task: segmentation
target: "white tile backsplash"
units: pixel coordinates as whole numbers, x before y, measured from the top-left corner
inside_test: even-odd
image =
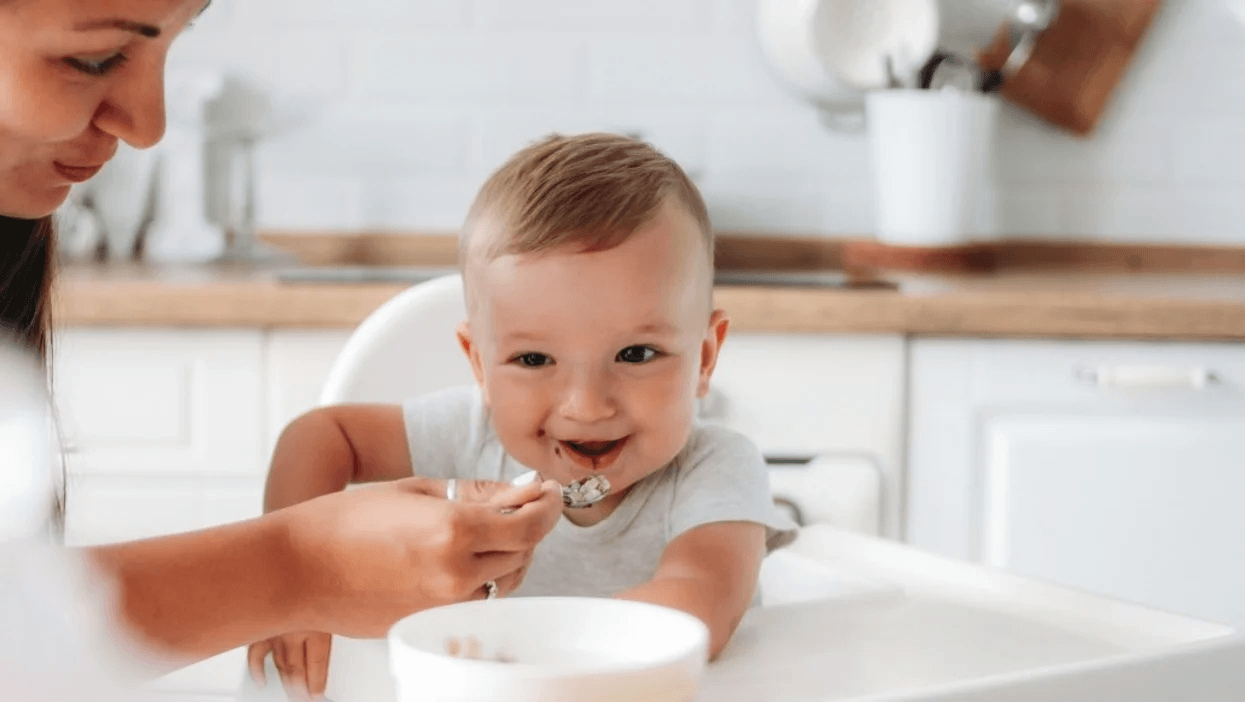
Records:
[[[640,103],[678,106],[697,105],[721,109],[731,106],[755,106],[782,102],[787,98],[763,65],[759,48],[751,36],[654,36],[646,35],[614,36],[599,36],[588,43],[588,99],[595,102],[614,103]]]
[[[513,104],[573,103],[582,93],[584,65],[582,42],[573,35],[520,35],[481,33],[437,33],[413,35],[405,32],[365,33],[354,38],[355,54],[350,78],[355,98],[362,102],[419,105],[430,104],[459,105],[485,109],[494,106]]]
[[[439,177],[368,178],[363,180],[359,203],[359,227],[399,232],[409,228],[411,222],[418,222],[424,230],[445,231],[457,231],[483,179],[460,175]]]
[[[362,221],[360,204],[363,180],[353,175],[300,175],[264,169],[257,175],[257,226],[262,229],[281,230],[356,230]]]
[[[812,178],[830,182],[859,180],[868,175],[869,162],[866,142],[858,136],[832,132],[823,127],[813,111],[798,106],[787,109],[743,109],[715,114],[709,118],[709,144],[708,170],[714,172],[754,174],[758,178],[789,176]]]
[[[1245,145],[1245,117],[1190,115],[1177,120],[1175,126],[1175,162],[1173,176],[1177,182],[1183,185],[1230,185],[1245,188],[1245,153],[1232,145]]]
[[[712,26],[714,33],[753,36],[754,22],[757,13],[757,0],[718,0],[713,3]]]
[[[470,3],[459,0],[411,0],[400,2],[389,0],[245,0],[239,3],[238,17],[247,24],[278,28],[294,26],[358,27],[455,28],[467,27],[470,22]]]
[[[566,134],[599,131],[634,134],[652,143],[676,160],[693,178],[705,170],[706,135],[704,114],[698,109],[645,108],[623,106],[610,108],[582,108],[574,110],[560,111],[537,107],[484,110],[476,116],[476,143],[473,158],[474,170],[486,175],[499,166],[516,151],[552,133]]]
[[[515,150],[552,131],[612,130],[638,132],[677,159],[700,183],[719,228],[849,235],[868,233],[873,226],[868,157],[864,136],[830,132],[819,124],[812,110],[781,88],[761,58],[752,29],[756,0],[219,0],[173,50],[172,63],[214,64],[248,70],[288,93],[313,97],[326,108],[309,126],[264,145],[261,161],[261,224],[268,228],[443,230],[458,226],[481,180]],[[1245,242],[1245,69],[1245,0],[1167,0],[1138,57],[1120,87],[1098,131],[1087,140],[1068,135],[1014,108],[1003,109],[998,147],[997,230],[1001,235],[1112,240]]]
[[[397,177],[423,175],[465,174],[468,167],[469,130],[462,114],[454,110],[386,107],[370,110],[338,109],[316,118],[310,126],[269,140],[262,148],[261,157],[266,171],[277,173],[327,173],[350,174],[365,178]]]
[[[1063,188],[1041,184],[1015,187],[1000,187],[995,194],[997,232],[1001,235],[1012,237],[1041,237],[1062,238],[1070,231],[1066,223]]]
[[[624,2],[613,0],[475,0],[474,18],[477,26],[484,30],[530,31],[627,32],[694,34],[709,29],[713,15],[713,0],[631,0]]]

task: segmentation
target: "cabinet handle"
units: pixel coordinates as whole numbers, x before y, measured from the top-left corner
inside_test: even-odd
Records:
[[[1074,367],[1074,375],[1080,381],[1104,389],[1173,389],[1177,388],[1202,389],[1221,382],[1220,376],[1210,369],[1203,367],[1193,367],[1150,365],[1082,366]]]

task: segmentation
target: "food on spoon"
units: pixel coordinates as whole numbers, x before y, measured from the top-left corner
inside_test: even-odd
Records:
[[[595,475],[572,482],[568,485],[563,486],[562,490],[564,505],[574,508],[584,508],[589,507],[598,502],[609,494],[610,486],[608,479],[601,475]],[[528,471],[512,480],[511,484],[517,486],[527,485],[541,478],[536,471]]]
[[[577,508],[582,507],[588,507],[600,501],[609,493],[610,485],[607,479],[599,474],[572,483],[563,487],[563,499],[566,506]]]

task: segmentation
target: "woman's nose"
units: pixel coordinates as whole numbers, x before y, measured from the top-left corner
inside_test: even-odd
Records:
[[[164,135],[166,127],[165,100],[162,70],[137,71],[117,82],[101,104],[93,121],[96,127],[138,149],[149,148],[159,142]]]

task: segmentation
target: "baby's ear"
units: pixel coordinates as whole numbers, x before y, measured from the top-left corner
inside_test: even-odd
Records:
[[[458,341],[471,367],[474,378],[483,391],[485,387],[483,371],[483,364],[480,347],[473,339],[472,332],[468,321],[464,321],[458,325],[456,332]],[[484,400],[487,404],[487,395]]]
[[[711,315],[707,331],[702,344],[697,393],[697,397],[704,398],[709,391],[710,382],[722,346],[728,333],[729,325],[729,319],[723,309],[715,309]]]

